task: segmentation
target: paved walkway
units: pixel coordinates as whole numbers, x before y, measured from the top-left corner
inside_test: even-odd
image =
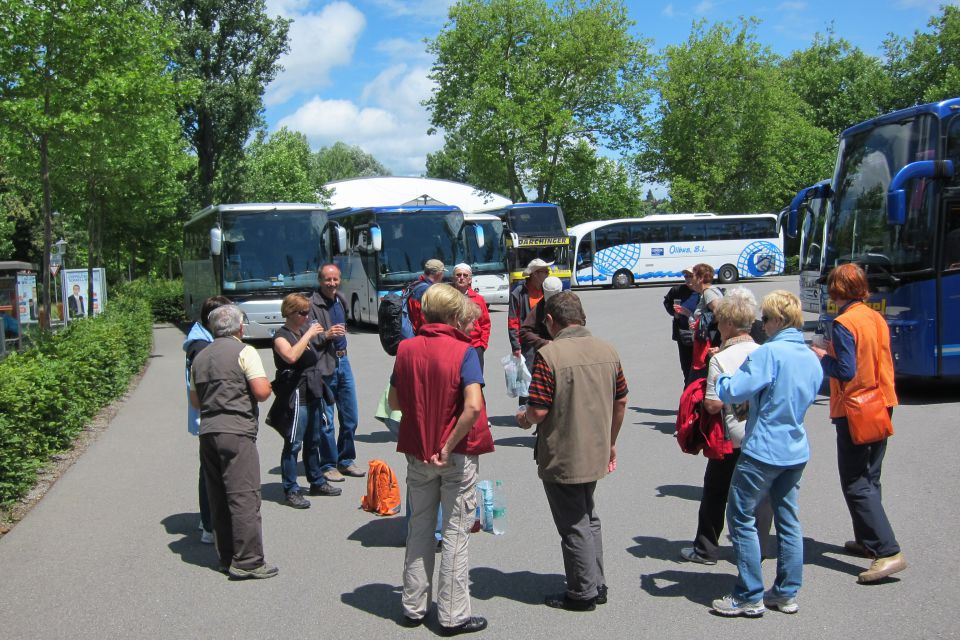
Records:
[[[711,599],[729,591],[735,570],[728,560],[710,568],[677,562],[677,554],[693,534],[704,459],[681,454],[670,436],[680,377],[661,304],[663,288],[589,292],[583,294],[590,328],[619,347],[631,390],[628,414],[619,446],[620,468],[598,488],[611,602],[594,613],[574,614],[544,608],[542,595],[564,588],[558,543],[531,457],[530,436],[511,426],[507,417],[516,402],[505,397],[497,362],[506,352],[505,311],[494,307],[487,394],[498,452],[481,459],[481,478],[504,479],[508,497],[509,529],[504,537],[478,533],[471,538],[471,585],[475,613],[491,619],[485,638],[629,637],[674,638],[959,638],[953,614],[960,568],[955,552],[960,488],[956,403],[914,391],[895,415],[896,431],[884,473],[886,502],[911,568],[886,584],[860,587],[854,580],[866,562],[844,555],[840,546],[850,535],[849,521],[837,486],[834,445],[823,399],[807,415],[814,455],[804,477],[800,507],[806,540],[805,583],[796,617],[770,612],[760,621],[719,619],[706,610]],[[148,371],[107,429],[26,518],[0,541],[0,638],[172,638],[431,637],[437,626],[409,631],[397,626],[403,533],[401,518],[376,518],[357,508],[366,481],[348,479],[340,498],[315,498],[313,508],[302,512],[282,506],[278,464],[281,443],[271,429],[260,431],[266,559],[280,566],[280,576],[268,581],[234,582],[217,573],[213,548],[198,541],[196,440],[186,433],[180,330],[158,326]],[[351,361],[361,384],[360,462],[376,457],[388,460],[403,478],[403,467],[388,433],[370,418],[391,366],[372,332],[350,335]],[[759,293],[796,283],[783,280],[754,285]]]

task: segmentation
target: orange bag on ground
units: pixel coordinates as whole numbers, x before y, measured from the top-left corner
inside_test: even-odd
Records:
[[[386,516],[399,514],[401,501],[399,485],[394,472],[387,463],[381,460],[375,459],[369,461],[367,492],[361,499],[361,508],[377,515]]]

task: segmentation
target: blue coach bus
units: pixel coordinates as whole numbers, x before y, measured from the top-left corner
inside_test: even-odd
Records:
[[[789,228],[796,233],[798,211],[811,199],[827,199],[821,282],[825,281],[832,267],[854,261],[865,268],[872,292],[869,303],[886,317],[890,330],[895,370],[898,376],[923,377],[960,377],[960,258],[960,181],[954,170],[960,159],[960,97],[942,102],[911,107],[855,125],[842,133],[834,179],[801,190],[791,204]],[[828,301],[824,284],[821,293],[821,312],[818,330],[830,337],[830,327],[837,310]]]

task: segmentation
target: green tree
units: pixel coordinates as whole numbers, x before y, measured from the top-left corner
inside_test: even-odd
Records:
[[[467,171],[476,187],[503,192],[515,201],[525,200],[529,191],[539,200],[550,200],[562,157],[582,139],[616,150],[635,149],[644,129],[643,111],[649,102],[647,67],[650,60],[645,43],[636,39],[628,32],[633,25],[623,4],[615,0],[560,0],[551,6],[544,0],[462,0],[450,8],[450,20],[427,48],[436,57],[430,74],[437,87],[425,104],[431,112],[432,133],[442,128],[447,135],[457,135],[462,142]]]
[[[643,214],[641,189],[632,183],[627,167],[621,162],[600,156],[588,143],[582,141],[565,153],[555,182],[553,201],[562,206],[568,225],[592,220],[639,216]]]
[[[780,64],[780,68],[789,86],[807,104],[813,124],[837,135],[847,127],[883,113],[890,101],[891,81],[880,59],[866,54],[842,38],[836,38],[832,25],[825,34],[816,33],[809,48],[796,51]]]
[[[696,23],[686,44],[666,47],[656,83],[660,98],[657,108],[657,118],[648,151],[639,157],[639,166],[650,179],[670,186],[671,209],[682,211],[753,212],[775,210],[785,205],[798,189],[829,174],[836,141],[829,131],[812,125],[802,103],[791,90],[778,69],[776,57],[755,41],[756,21],[743,19],[736,27],[719,23],[707,29],[704,22]]]
[[[892,98],[889,109],[902,108],[925,102],[934,102],[960,96],[960,6],[945,3],[940,9],[940,14],[932,17],[928,24],[929,32],[916,31],[911,39],[891,35],[884,43],[887,58],[886,66],[893,83]]]
[[[315,183],[320,186],[332,181],[363,177],[386,176],[392,175],[390,171],[372,155],[357,146],[348,145],[339,141],[329,147],[322,147],[313,156]]]
[[[311,153],[305,134],[291,131],[284,127],[267,137],[261,132],[255,141],[248,146],[243,163],[242,200],[253,202],[315,202],[318,196],[314,181],[311,178]]]
[[[456,131],[446,134],[443,148],[426,156],[426,177],[449,180],[480,187],[491,192],[501,194],[509,193],[510,189],[508,176],[503,163],[484,162],[482,155],[483,147],[479,145],[467,145],[465,136]],[[471,153],[478,154],[475,158],[470,158]]]
[[[264,0],[152,0],[154,6],[177,30],[178,45],[173,61],[178,78],[199,80],[201,88],[195,99],[185,104],[180,113],[184,133],[197,155],[197,196],[200,205],[211,204],[218,196],[213,187],[223,165],[240,162],[244,145],[256,128],[263,126],[263,95],[265,87],[274,79],[281,68],[277,61],[289,48],[287,40],[289,21],[278,17],[273,19],[267,17]],[[231,193],[233,185],[219,181],[222,191]]]

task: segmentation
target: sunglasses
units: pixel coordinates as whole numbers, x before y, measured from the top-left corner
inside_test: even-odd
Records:
[[[306,317],[309,315],[309,311],[307,310],[305,311],[297,311],[296,314],[302,317]]]
[[[764,323],[766,323],[773,319],[765,315],[763,315],[761,317],[761,321]]]

